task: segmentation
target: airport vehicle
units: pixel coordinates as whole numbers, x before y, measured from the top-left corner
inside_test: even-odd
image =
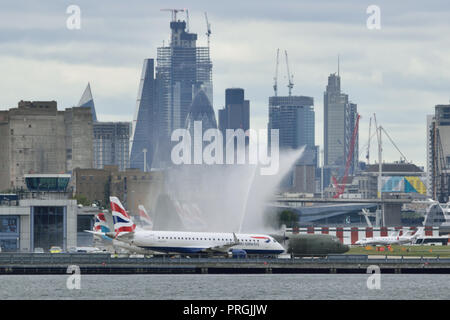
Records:
[[[433,237],[432,236],[426,237],[419,237],[417,240],[416,238],[415,244],[420,245],[447,245],[450,243],[450,239],[448,235],[443,235],[445,236],[441,236]]]
[[[135,225],[117,197],[110,197],[110,201],[114,225],[114,232],[106,232],[91,231],[92,233],[109,237],[136,247],[164,253],[175,253],[188,254],[192,253],[219,254],[228,254],[229,250],[236,249],[244,250],[248,254],[256,254],[277,255],[282,253],[286,250],[272,236],[261,234],[242,234],[228,233],[206,232],[161,231],[137,229]]]
[[[73,248],[69,248],[68,251],[70,253],[99,253],[103,252],[102,250],[96,247],[71,247]]]
[[[232,258],[246,258],[247,256],[247,254],[245,250],[239,249],[231,249],[231,252],[229,252]]]
[[[349,250],[349,246],[342,243],[336,236],[324,234],[290,234],[286,236],[288,243],[287,248],[287,252],[296,255],[305,255],[324,256],[330,254],[335,254],[344,253]]]
[[[52,253],[62,253],[62,251],[61,247],[57,246],[51,246],[49,252]]]
[[[400,231],[395,231],[389,236],[377,237],[365,238],[358,240],[355,244],[364,246],[369,245],[383,245],[387,246],[388,245],[413,243],[423,232],[423,227],[419,227],[417,231],[409,231],[404,235],[400,235]]]

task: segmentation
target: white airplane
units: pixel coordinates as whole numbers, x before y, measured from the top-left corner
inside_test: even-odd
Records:
[[[184,254],[193,253],[206,253],[211,254],[218,253],[227,254],[230,252],[244,252],[250,254],[262,254],[275,255],[283,253],[285,250],[281,244],[276,241],[273,237],[261,234],[246,234],[202,232],[161,231],[137,229],[135,225],[117,197],[110,197],[111,206],[114,223],[114,232],[108,232],[90,231],[93,233],[101,236],[105,236],[128,244],[134,247],[164,253],[180,253]]]
[[[355,242],[355,244],[364,246],[367,245],[385,245],[402,244],[411,243],[421,235],[423,231],[423,227],[419,227],[417,231],[408,231],[405,235],[400,235],[400,231],[396,231],[389,236],[378,237],[364,238],[359,240]]]
[[[424,227],[419,227],[416,231],[412,230],[409,230],[406,234],[399,236],[399,240],[398,244],[405,244],[412,243],[418,238],[423,235],[424,231]]]

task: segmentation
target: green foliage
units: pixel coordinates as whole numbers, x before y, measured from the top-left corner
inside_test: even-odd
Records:
[[[87,198],[86,196],[82,195],[75,195],[74,194],[73,199],[77,200],[77,204],[80,204],[84,206],[90,206],[91,204],[91,203]]]
[[[297,213],[293,211],[289,210],[283,210],[279,215],[279,226],[280,226],[284,224],[287,226],[285,227],[292,228],[298,226],[298,218],[299,218]]]

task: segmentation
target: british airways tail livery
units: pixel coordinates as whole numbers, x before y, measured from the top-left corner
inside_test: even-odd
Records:
[[[138,207],[139,215],[140,219],[144,224],[143,228],[147,230],[152,230],[153,228],[153,223],[144,206],[143,205],[139,205]]]
[[[116,238],[122,235],[128,234],[135,231],[136,225],[132,221],[129,215],[122,205],[120,201],[117,197],[110,197],[110,202],[113,219],[114,225],[114,230],[116,234],[115,236]]]
[[[103,247],[108,249],[111,251],[117,251],[118,249],[122,249],[130,253],[147,254],[153,253],[151,251],[136,247],[122,241],[114,239],[115,233],[113,232],[114,228],[113,219],[112,215],[107,211],[105,212],[99,212],[95,217],[95,221],[94,225],[93,230],[85,230],[86,232],[94,234],[94,238],[100,241]]]
[[[110,197],[111,208],[114,221],[114,232],[106,233],[106,235],[118,240],[139,248],[165,253],[227,253],[233,250],[242,250],[249,254],[265,254],[274,255],[283,253],[285,250],[282,245],[269,235],[259,234],[238,234],[232,233],[198,232],[166,231],[161,231],[137,229],[117,197]]]

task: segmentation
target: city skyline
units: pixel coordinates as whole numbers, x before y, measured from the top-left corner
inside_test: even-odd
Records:
[[[377,3],[381,12],[381,30],[369,30],[366,25],[368,3],[346,1],[338,5],[328,1],[318,4],[308,2],[286,1],[280,4],[273,2],[248,2],[239,5],[239,9],[222,4],[199,1],[189,6],[190,31],[198,34],[199,45],[206,45],[206,26],[204,14],[206,10],[211,26],[211,59],[213,63],[214,103],[213,107],[216,114],[224,105],[225,88],[240,87],[246,91],[246,97],[251,103],[251,127],[256,130],[267,128],[268,97],[273,95],[273,80],[277,47],[289,51],[291,73],[295,75],[292,95],[312,96],[315,100],[316,124],[316,145],[323,147],[323,95],[328,75],[337,71],[337,56],[340,55],[341,65],[340,71],[342,88],[358,106],[361,117],[359,138],[360,160],[365,161],[369,117],[376,112],[378,123],[385,128],[408,159],[421,166],[426,166],[426,115],[433,113],[435,105],[448,103],[449,97],[447,84],[450,76],[444,73],[450,66],[446,53],[450,48],[448,33],[442,31],[448,29],[449,22],[446,18],[450,6],[441,0],[429,3],[411,2],[407,6],[381,1]],[[0,81],[0,87],[4,93],[0,99],[0,111],[15,107],[20,100],[40,101],[57,100],[59,109],[75,106],[87,82],[91,84],[99,121],[132,121],[135,107],[142,61],[148,58],[156,59],[156,49],[170,38],[170,14],[159,9],[185,7],[183,3],[155,1],[150,4],[142,2],[134,9],[116,2],[98,2],[94,4],[83,1],[76,3],[81,8],[81,30],[68,30],[66,26],[68,2],[57,4],[43,1],[38,5],[26,0],[4,5],[1,25],[7,32],[1,35],[0,67],[8,76]],[[280,60],[278,86],[280,95],[287,95],[286,65]],[[391,161],[400,159],[398,152],[385,139],[384,146],[384,160]],[[376,158],[376,142],[372,140],[371,160]],[[184,19],[185,15],[180,12],[178,17]]]

